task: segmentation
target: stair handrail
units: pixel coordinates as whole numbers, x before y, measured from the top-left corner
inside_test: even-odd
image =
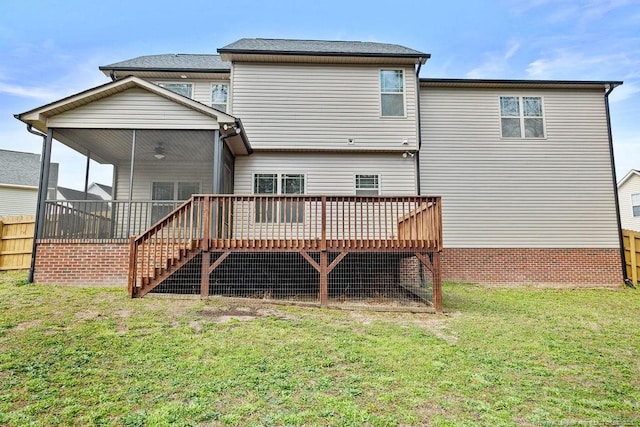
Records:
[[[206,237],[199,235],[205,230],[202,230],[202,209],[196,214],[197,202],[204,201],[206,197],[199,195],[192,195],[190,198],[152,225],[142,235],[130,237],[130,252],[128,286],[129,295],[133,297],[139,287],[138,280],[139,269],[142,274],[149,274],[160,265],[161,271],[164,265],[163,257],[167,257],[170,250],[172,254],[177,250],[181,257],[183,252],[198,247],[199,241]],[[144,252],[144,245],[159,235],[160,244],[148,248],[149,256],[141,258],[143,265],[139,265],[138,257],[141,247]],[[187,237],[182,234],[176,237],[177,227],[168,230],[170,235],[173,229],[173,235],[163,236],[163,231],[176,222],[180,224],[180,220],[184,232],[186,229]]]

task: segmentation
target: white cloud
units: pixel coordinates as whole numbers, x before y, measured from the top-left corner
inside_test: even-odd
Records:
[[[1,82],[0,83],[0,93],[4,93],[9,95],[40,100],[44,101],[54,99],[56,96],[56,92],[47,87],[26,86]]]
[[[530,62],[526,69],[527,74],[531,77],[537,79],[560,78],[595,80],[620,79],[620,70],[629,68],[638,63],[637,59],[629,59],[632,55],[623,52],[619,53],[595,55],[578,52],[574,52],[564,49],[558,49],[545,56]]]
[[[640,83],[629,81],[631,82],[626,82],[621,86],[617,87],[611,94],[610,98],[611,102],[620,102],[632,98],[636,94],[640,93]]]
[[[485,60],[482,64],[474,68],[466,73],[466,77],[474,79],[491,78],[497,78],[503,76],[508,72],[509,66],[509,60],[517,53],[520,48],[520,43],[514,40],[509,42],[504,51],[498,52],[488,52],[484,54]]]

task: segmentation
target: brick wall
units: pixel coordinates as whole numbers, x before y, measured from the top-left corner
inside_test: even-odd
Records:
[[[591,249],[587,248],[545,248],[541,249],[521,248],[445,248],[442,260],[443,280],[447,281],[498,284],[562,284],[590,286],[620,284],[622,279],[620,253],[618,249],[602,248]]]
[[[72,243],[54,240],[40,240],[38,244],[34,279],[37,283],[48,284],[95,285],[117,285],[126,286],[128,275],[129,249],[128,243],[123,244],[117,243]]]

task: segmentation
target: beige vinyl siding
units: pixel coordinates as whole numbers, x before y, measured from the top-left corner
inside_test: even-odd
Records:
[[[421,95],[423,145],[421,153],[421,189],[424,194],[442,195],[443,201],[443,221],[444,243],[446,247],[526,247],[530,248],[559,247],[618,247],[617,227],[608,143],[607,126],[603,92],[591,90],[525,90],[450,88],[422,88]],[[499,96],[543,96],[546,139],[501,139]]]
[[[215,129],[219,128],[217,121],[198,112],[140,88],[133,88],[104,98],[49,118],[47,122],[48,127],[73,128],[89,128],[164,129]]]
[[[416,147],[415,77],[413,68],[387,66],[383,69],[404,69],[405,117],[381,118],[379,74],[381,68],[372,66],[292,64],[264,64],[234,63],[232,89],[234,115],[241,118],[254,148],[285,148],[333,149],[402,150]],[[409,146],[402,146],[402,139],[408,140]],[[349,137],[354,139],[354,145],[347,144]]]
[[[306,195],[355,195],[355,174],[379,174],[380,195],[415,195],[415,169],[413,159],[404,159],[400,153],[322,153],[316,152],[294,153],[255,152],[250,156],[236,158],[235,173],[235,193],[244,195],[253,193],[253,177],[255,173],[294,174],[305,174]],[[255,204],[251,202],[244,202],[235,204],[234,231],[239,238],[246,238],[251,235],[267,238],[318,238],[320,231],[318,205],[307,204],[304,209],[304,220],[299,223],[283,223],[278,216],[277,206],[273,206],[276,222],[281,225],[274,227],[273,222],[255,223]],[[361,221],[365,228],[369,227],[371,238],[394,238],[397,231],[397,222],[409,207],[400,203],[389,203],[383,207],[370,205],[370,210],[364,210],[358,205],[354,203],[340,205],[328,203],[327,214],[331,218],[339,212],[347,212],[351,225]],[[357,238],[356,227],[352,228],[351,233],[344,231],[340,223],[335,223],[333,229],[326,230],[330,238]]]
[[[38,188],[20,188],[0,186],[0,217],[7,216],[34,215],[36,210]]]
[[[405,159],[398,153],[324,153],[318,152],[300,153],[287,153],[255,152],[250,156],[236,157],[235,174],[235,194],[252,194],[253,174],[258,173],[300,173],[305,175],[306,194],[315,195],[355,195],[355,174],[380,174],[380,195],[415,195],[415,169],[413,159]]]
[[[640,232],[640,217],[633,217],[631,194],[640,194],[640,176],[636,175],[631,175],[618,190],[619,196],[620,213],[622,228]]]

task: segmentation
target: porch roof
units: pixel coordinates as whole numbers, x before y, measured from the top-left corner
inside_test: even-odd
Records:
[[[211,131],[219,129],[222,135],[233,134],[224,140],[235,155],[250,154],[252,149],[239,119],[233,116],[134,76],[110,82],[16,115],[17,119],[45,133],[51,128],[60,134],[82,131],[85,135],[87,131],[109,132],[138,129],[174,131]],[[67,138],[63,142],[75,149],[82,145]]]

